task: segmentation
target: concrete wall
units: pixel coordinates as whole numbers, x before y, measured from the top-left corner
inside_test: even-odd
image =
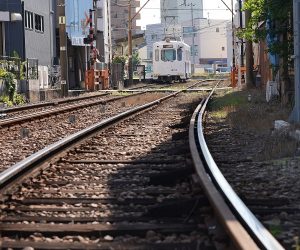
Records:
[[[44,66],[51,65],[52,59],[55,55],[54,36],[55,38],[55,14],[54,10],[56,6],[54,5],[54,1],[50,0],[39,0],[37,5],[37,0],[24,0],[24,10],[29,11],[44,17],[44,32],[41,32],[34,29],[29,29],[25,28],[25,37],[26,57],[31,58],[35,58],[39,60],[39,64]]]
[[[211,61],[215,60],[226,59],[227,61],[227,30],[226,26],[229,21],[227,20],[216,20],[200,20],[199,27],[198,26],[197,36],[199,47],[199,56],[200,60],[207,60],[203,63],[210,63],[209,60]]]

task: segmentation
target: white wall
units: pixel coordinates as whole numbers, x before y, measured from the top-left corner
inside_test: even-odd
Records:
[[[200,20],[199,25],[198,37],[199,43],[199,54],[200,59],[217,58],[222,58],[227,59],[227,30],[226,26],[229,21],[227,20],[217,20],[207,19],[205,20]]]

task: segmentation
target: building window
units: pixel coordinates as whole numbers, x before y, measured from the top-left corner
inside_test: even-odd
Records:
[[[36,14],[35,15],[35,30],[37,31],[44,32],[44,17],[40,15]]]
[[[25,28],[29,29],[33,29],[34,28],[33,19],[33,13],[28,11],[25,11],[25,16],[24,20]]]
[[[225,47],[222,47],[222,51],[225,51]]]
[[[193,27],[183,27],[183,37],[191,37],[192,36],[194,32],[192,31],[194,30]]]
[[[151,37],[152,40],[157,40],[157,34],[152,34]]]
[[[176,50],[174,49],[163,49],[165,50],[161,50],[161,60],[164,61],[172,61],[176,60]]]
[[[180,48],[178,49],[177,50],[177,59],[178,61],[182,61],[182,49]]]
[[[217,26],[216,31],[218,33],[220,31],[218,27]]]
[[[198,56],[198,45],[193,45],[195,46],[191,46],[191,56]]]
[[[155,51],[155,61],[159,61],[159,51],[157,48]]]

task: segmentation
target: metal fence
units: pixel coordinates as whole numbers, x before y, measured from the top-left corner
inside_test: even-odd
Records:
[[[38,78],[38,59],[34,59],[28,58],[26,60],[26,68],[24,69],[26,73],[25,76],[26,74],[26,79],[29,80],[37,80]]]
[[[59,65],[51,65],[53,66],[48,66],[48,73],[49,85],[50,87],[54,87],[58,86],[59,83],[60,85],[61,79],[61,66]]]

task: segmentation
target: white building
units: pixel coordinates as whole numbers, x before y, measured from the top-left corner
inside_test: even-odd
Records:
[[[195,63],[206,64],[211,64],[217,61],[221,61],[227,64],[227,31],[226,33],[227,28],[228,20],[221,20],[203,19],[199,20],[198,27],[196,27],[197,31],[197,39],[199,42],[198,52],[199,54],[199,60]]]
[[[99,50],[101,56],[103,57],[101,61],[102,61],[108,64],[112,59],[112,50],[111,29],[111,14],[110,16],[111,11],[110,8],[111,8],[109,0],[98,0],[97,3],[97,33],[99,34],[97,37],[97,47]]]
[[[172,27],[180,25],[184,22],[190,21],[191,23],[191,19],[196,20],[203,17],[203,1],[201,0],[161,0],[160,4],[161,6],[161,22],[166,31],[167,30],[172,29]]]

